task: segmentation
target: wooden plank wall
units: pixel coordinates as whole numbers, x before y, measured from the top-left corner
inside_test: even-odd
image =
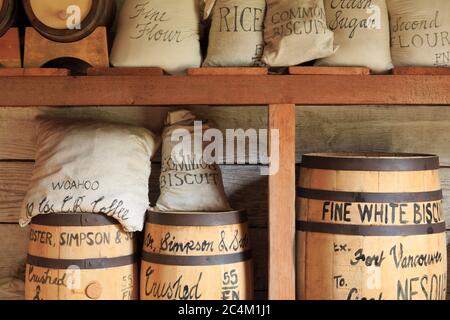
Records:
[[[446,202],[447,222],[450,227],[450,150],[448,146],[450,142],[450,107],[438,107],[350,106],[348,107],[297,107],[297,138],[296,163],[300,163],[302,154],[308,152],[333,151],[382,151],[435,153],[440,155],[442,167],[441,176]],[[37,118],[42,116],[84,119],[96,119],[144,126],[155,131],[160,131],[162,120],[169,108],[122,107],[56,108],[38,107],[40,108],[0,108],[0,251],[2,255],[0,262],[0,299],[15,297],[15,293],[23,289],[20,280],[23,276],[26,247],[27,231],[19,228],[16,223],[21,202],[27,189],[34,161]],[[260,165],[256,164],[222,165],[226,191],[234,208],[246,208],[249,212],[255,259],[256,281],[256,296],[264,299],[267,295],[267,177],[260,176]],[[267,124],[267,107],[190,107],[199,116],[215,121],[220,130],[238,128],[265,128]],[[160,165],[157,159],[154,164],[150,181],[150,198],[154,202],[158,195],[158,180]]]

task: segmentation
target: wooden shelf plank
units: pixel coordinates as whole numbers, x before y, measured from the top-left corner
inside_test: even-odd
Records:
[[[448,67],[398,67],[393,69],[392,73],[395,75],[450,75],[450,68]]]
[[[280,76],[260,75],[262,76],[166,76],[162,77],[142,76],[55,77],[24,77],[18,78],[0,77],[0,87],[1,105],[6,106],[72,106],[76,106],[171,105],[252,105],[284,104],[313,105],[450,105],[450,76],[441,75],[435,76],[397,76],[393,75],[379,76],[337,76],[333,75],[321,76],[296,75]]]
[[[191,76],[210,75],[226,75],[230,76],[247,75],[268,75],[268,68],[250,67],[204,67],[202,68],[191,68],[187,70],[187,75]]]
[[[61,68],[0,68],[0,77],[15,77],[15,76],[19,77],[26,76],[70,76],[70,70]]]
[[[163,76],[164,72],[162,68],[148,67],[125,67],[111,68],[107,67],[103,68],[101,67],[95,68],[97,67],[87,68],[87,76],[124,76],[128,75],[133,76]]]
[[[279,139],[274,141],[270,139],[270,155],[279,154],[279,158],[271,158],[269,182],[269,199],[268,203],[269,209],[269,300],[295,300],[295,231],[295,141],[296,137],[295,126],[295,105],[286,104],[288,105],[269,105],[269,137],[272,129],[279,130]],[[274,143],[278,143],[277,147]]]
[[[309,66],[295,66],[293,67],[289,67],[289,74],[294,75],[370,75],[370,69],[362,67],[331,67]]]

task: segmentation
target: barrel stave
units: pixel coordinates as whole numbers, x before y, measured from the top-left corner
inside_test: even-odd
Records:
[[[39,216],[33,219],[31,226],[25,281],[25,293],[26,299],[33,300],[131,300],[138,298],[138,259],[136,253],[136,240],[133,234],[125,232],[117,222],[111,218],[103,215],[93,214],[71,215],[57,215]]]
[[[404,300],[417,299],[446,299],[447,262],[445,225],[442,204],[442,194],[439,177],[439,162],[436,156],[424,155],[318,154],[305,155],[300,175],[297,201],[297,295],[299,299],[347,299],[351,300],[374,299]]]
[[[228,213],[200,213],[196,214],[164,213],[165,217],[161,219],[161,214],[149,212],[146,227],[141,268],[141,299],[146,300],[250,300],[253,296],[253,267],[248,232],[248,224],[244,212],[232,212]],[[188,288],[187,292],[181,289]]]

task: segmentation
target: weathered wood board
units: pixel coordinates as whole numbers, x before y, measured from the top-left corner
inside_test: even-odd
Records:
[[[266,228],[268,224],[267,216],[268,208],[267,202],[268,196],[268,183],[267,176],[260,176],[260,166],[244,165],[221,165],[225,187],[229,199],[234,209],[247,209],[250,220],[250,227]],[[25,195],[31,177],[33,166],[33,162],[0,162],[0,223],[17,223],[21,203]],[[440,173],[444,197],[444,206],[447,217],[447,225],[450,230],[450,168],[442,168]],[[150,182],[150,199],[151,203],[155,203],[159,194],[159,186],[160,164],[154,163],[152,166],[152,172]]]
[[[300,163],[302,153],[325,151],[381,151],[434,153],[440,156],[442,165],[450,166],[450,134],[450,116],[449,107],[413,106],[338,106],[334,107],[320,106],[312,106],[304,107],[298,106],[296,114],[297,124],[296,163]],[[96,119],[144,126],[156,132],[160,131],[165,114],[171,108],[116,107],[50,108],[46,107],[34,108],[0,108],[0,159],[14,159],[25,160],[34,159],[36,130],[36,117],[40,116],[85,119]],[[240,128],[246,130],[250,128],[267,128],[267,107],[215,107],[207,108],[200,106],[190,108],[199,116],[215,121],[220,130]]]
[[[243,165],[241,166],[222,166],[224,181],[227,194],[232,206],[236,209],[247,209],[250,220],[250,226],[262,228],[267,226],[267,176],[260,176],[260,166],[255,166]],[[34,164],[33,162],[0,162],[0,223],[17,223],[21,204],[27,190]],[[152,204],[156,203],[159,193],[159,186],[160,164],[156,163],[152,165],[152,172],[150,182],[150,199]]]

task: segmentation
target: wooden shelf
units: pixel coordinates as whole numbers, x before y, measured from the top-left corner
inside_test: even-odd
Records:
[[[421,75],[417,76],[399,75],[372,76],[332,75],[266,75],[250,76],[246,75],[232,76],[114,76],[80,77],[0,77],[0,88],[1,106],[46,106],[139,105],[145,106],[158,105],[255,105],[282,104],[316,105],[450,105],[450,75]]]
[[[204,74],[206,71],[192,71],[196,76],[164,76],[160,70],[135,70],[133,75],[128,74],[126,70],[91,70],[91,76],[78,77],[66,76],[26,76],[12,77],[0,76],[0,105],[10,107],[57,106],[127,106],[220,105],[228,106],[245,105],[269,105],[268,120],[268,129],[279,129],[280,164],[271,163],[271,170],[275,165],[279,169],[276,174],[269,177],[269,298],[274,300],[283,299],[295,299],[295,151],[295,105],[450,105],[450,75],[385,75],[381,76],[337,74],[331,75],[264,75],[234,74],[233,70],[225,75]],[[311,72],[303,68],[296,73]]]

